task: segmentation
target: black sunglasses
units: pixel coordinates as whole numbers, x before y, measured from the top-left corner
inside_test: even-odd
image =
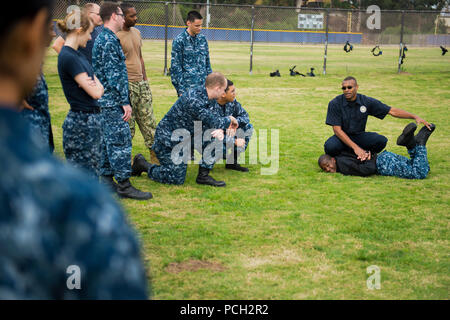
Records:
[[[349,86],[345,87],[347,86],[342,86],[342,90],[346,90],[346,89],[350,90],[354,87],[353,86]]]

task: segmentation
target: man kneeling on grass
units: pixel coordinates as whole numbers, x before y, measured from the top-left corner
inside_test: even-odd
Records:
[[[397,144],[406,147],[410,156],[410,159],[400,155],[385,151],[380,154],[368,154],[368,159],[364,161],[359,160],[355,154],[350,152],[344,152],[334,157],[325,154],[319,157],[318,163],[322,170],[332,173],[339,172],[345,175],[367,176],[377,174],[387,176],[395,176],[400,178],[413,179],[425,179],[430,169],[427,157],[426,143],[429,137],[435,128],[434,124],[430,124],[431,130],[424,126],[415,137],[414,132],[418,126],[414,123],[410,123],[405,128],[397,140]]]

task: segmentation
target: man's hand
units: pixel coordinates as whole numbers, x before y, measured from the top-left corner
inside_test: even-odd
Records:
[[[421,124],[425,125],[430,131],[431,129],[430,123],[429,123],[426,121],[417,116],[415,118],[416,123],[418,124],[423,123]]]
[[[94,79],[90,78],[88,81],[88,85],[92,87],[96,87],[97,85],[96,81]]]
[[[211,134],[211,136],[221,141],[224,139],[224,134],[222,129],[218,129],[214,130]]]
[[[245,145],[245,140],[241,138],[237,138],[235,141],[235,145],[238,147],[244,147]]]
[[[124,111],[124,116],[123,114],[122,118],[124,121],[128,121],[131,117],[132,111],[132,109],[130,105],[126,105],[122,107]]]
[[[228,129],[228,130],[231,129],[235,129],[235,131],[238,127],[239,126],[237,121],[233,116],[229,116],[231,123],[230,121],[230,125]]]
[[[235,136],[236,132],[236,129],[227,129],[227,133],[226,131],[227,136],[231,137]]]
[[[359,147],[356,147],[354,150],[354,151],[357,156],[357,160],[358,159],[361,161],[370,160],[371,156],[371,155],[370,151],[366,151]]]
[[[23,100],[21,105],[20,107],[20,111],[25,110],[23,109],[34,110],[34,108],[28,104],[26,100]]]

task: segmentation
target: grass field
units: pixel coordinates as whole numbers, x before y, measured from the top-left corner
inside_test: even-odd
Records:
[[[142,245],[154,299],[449,299],[450,279],[449,238],[450,185],[449,162],[450,56],[441,57],[439,48],[409,48],[403,74],[397,75],[398,47],[385,47],[381,57],[372,57],[369,47],[357,47],[347,55],[340,46],[329,46],[327,76],[322,76],[323,47],[313,46],[255,44],[253,75],[249,75],[249,44],[217,42],[209,42],[213,70],[222,72],[236,83],[237,98],[249,113],[257,134],[262,129],[279,130],[279,171],[273,175],[261,175],[262,164],[250,165],[250,174],[226,171],[223,164],[217,165],[212,173],[214,178],[226,181],[227,188],[214,188],[195,184],[198,165],[190,164],[184,186],[172,186],[155,183],[144,175],[131,180],[139,188],[153,193],[154,199],[145,202],[122,200],[130,221],[137,229]],[[316,160],[323,151],[323,143],[332,133],[332,129],[324,124],[328,101],[340,94],[341,80],[348,75],[356,76],[359,82],[360,93],[378,98],[385,103],[417,114],[438,126],[428,142],[431,171],[427,179],[419,181],[377,176],[365,178],[326,174],[319,171]],[[153,105],[158,122],[177,99],[169,78],[162,75],[164,64],[164,43],[159,41],[144,41],[144,56],[153,96]],[[57,155],[62,156],[62,124],[69,108],[62,91],[56,68],[56,55],[50,50],[44,68],[49,87],[51,115]],[[405,148],[395,145],[396,138],[408,121],[387,116],[383,121],[370,117],[366,130],[378,132],[390,138],[386,149],[407,156]],[[381,290],[369,290],[366,285],[367,275],[366,267],[377,265],[381,271]],[[313,66],[319,76],[315,78],[290,77],[287,70],[294,65],[304,74]],[[141,134],[137,132],[133,145],[133,154],[142,153],[148,157]],[[269,78],[269,72],[280,69],[282,78]]]

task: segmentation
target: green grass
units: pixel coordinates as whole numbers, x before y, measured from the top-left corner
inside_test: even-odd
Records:
[[[236,83],[238,99],[249,113],[257,134],[262,129],[279,129],[279,169],[276,175],[260,175],[262,164],[250,165],[250,174],[226,171],[223,164],[217,165],[212,174],[214,178],[226,181],[227,188],[214,188],[195,184],[197,165],[189,165],[185,185],[172,186],[155,183],[144,175],[131,180],[137,187],[153,193],[154,199],[145,202],[122,200],[130,221],[138,231],[155,299],[449,299],[450,276],[449,247],[449,154],[450,57],[440,55],[439,48],[409,48],[403,74],[397,75],[398,47],[384,47],[382,57],[372,57],[369,47],[356,47],[352,53],[346,55],[341,46],[329,46],[327,76],[322,76],[323,46],[313,46],[255,44],[253,75],[249,75],[249,44],[217,42],[210,42],[212,69],[222,72]],[[419,181],[377,176],[366,178],[327,174],[319,171],[316,158],[323,152],[323,143],[332,133],[332,129],[324,124],[328,101],[340,94],[341,79],[350,74],[358,78],[361,93],[377,98],[389,105],[415,113],[438,126],[428,142],[431,171],[427,179]],[[177,99],[169,77],[163,77],[164,43],[159,41],[144,41],[144,57],[152,90],[156,119],[160,120]],[[57,154],[62,157],[62,123],[68,110],[56,70],[56,55],[50,50],[45,66],[50,95],[50,107]],[[387,116],[383,121],[370,117],[366,130],[378,132],[390,138],[386,149],[406,156],[406,150],[395,144],[396,138],[408,121]],[[220,265],[219,269],[209,268],[172,274],[167,267],[171,264],[191,261],[199,260]],[[375,264],[381,268],[381,290],[368,290],[366,268]],[[287,70],[294,65],[304,74],[313,66],[319,76],[315,78],[290,77]],[[137,132],[133,145],[133,154],[142,153],[148,157],[141,134]],[[269,72],[280,69],[282,78],[269,78]]]

